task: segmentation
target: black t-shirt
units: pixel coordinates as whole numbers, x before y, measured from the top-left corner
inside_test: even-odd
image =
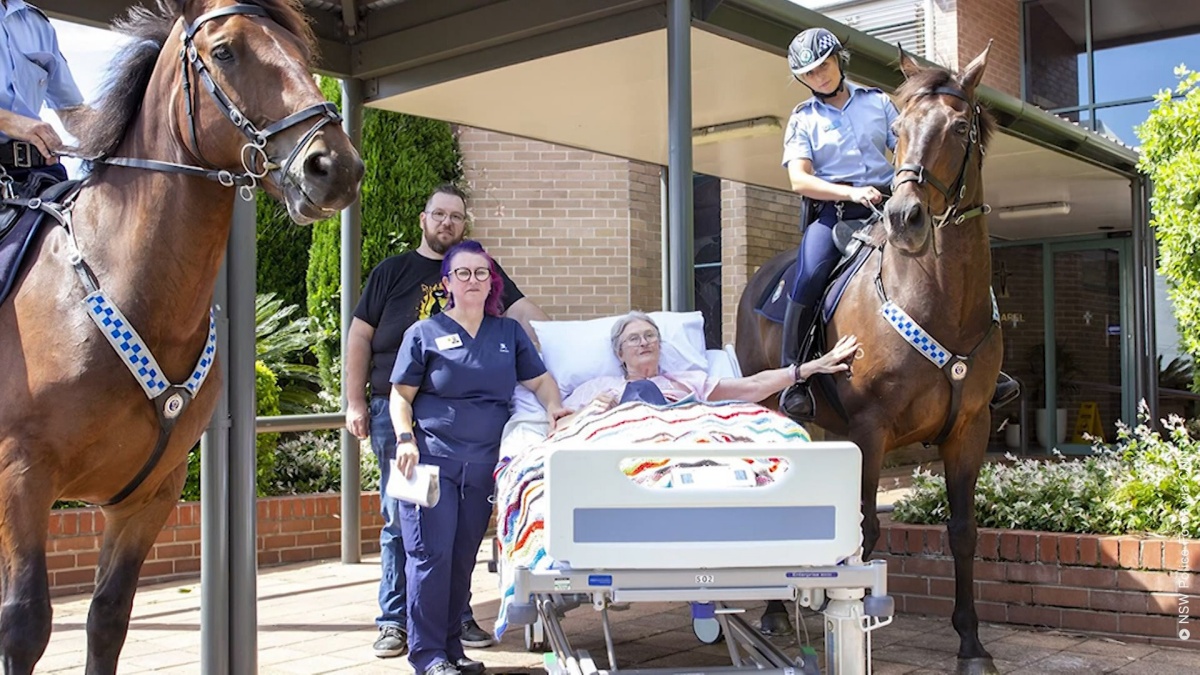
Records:
[[[414,250],[383,260],[371,273],[353,315],[375,328],[371,344],[370,390],[373,396],[387,396],[391,389],[390,379],[398,351],[406,330],[416,322],[441,312],[449,298],[441,284],[441,260],[429,259]],[[497,263],[504,285],[501,305],[506,310],[523,297],[522,293]]]

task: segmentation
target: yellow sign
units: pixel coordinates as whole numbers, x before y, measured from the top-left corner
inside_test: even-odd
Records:
[[[1104,435],[1099,416],[1097,405],[1094,401],[1082,402],[1078,412],[1072,440],[1073,443],[1085,443],[1090,442],[1085,438],[1085,434],[1103,440]]]

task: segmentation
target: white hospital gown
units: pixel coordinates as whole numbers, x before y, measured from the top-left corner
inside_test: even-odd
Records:
[[[650,379],[661,391],[668,402],[676,402],[693,394],[698,400],[706,401],[719,380],[709,378],[705,372],[695,370],[667,374],[663,373]],[[608,393],[619,399],[624,391],[627,381],[624,377],[610,376],[602,376],[590,380],[577,387],[564,401],[564,407],[574,410],[579,410],[601,394]]]

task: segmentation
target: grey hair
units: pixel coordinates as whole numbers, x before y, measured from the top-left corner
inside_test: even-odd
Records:
[[[614,323],[610,336],[613,353],[619,357],[621,336],[627,326],[634,321],[640,320],[648,323],[653,327],[655,331],[661,335],[661,331],[654,320],[650,316],[644,312],[639,310],[633,310],[619,319]],[[622,362],[622,370],[625,370],[625,366]]]

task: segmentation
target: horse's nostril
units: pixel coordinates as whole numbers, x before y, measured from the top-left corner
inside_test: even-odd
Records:
[[[333,161],[329,154],[325,152],[313,152],[306,157],[304,164],[304,172],[306,177],[325,177],[331,174],[334,167]]]
[[[920,207],[916,205],[912,205],[905,210],[904,215],[904,222],[907,227],[915,227],[920,224],[921,218],[921,211]]]

